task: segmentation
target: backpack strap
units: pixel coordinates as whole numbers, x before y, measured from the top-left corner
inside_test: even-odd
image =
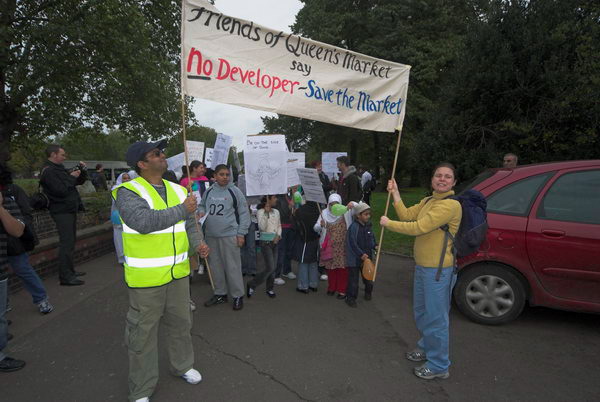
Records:
[[[457,253],[455,245],[454,246],[455,241],[455,237],[450,233],[448,223],[443,225],[439,228],[444,231],[444,238],[443,245],[437,272],[436,273],[435,280],[438,281],[440,280],[442,270],[446,252],[448,244],[448,240],[452,241],[453,264],[456,273],[456,267]]]
[[[240,224],[239,211],[238,212],[237,198],[234,193],[234,191],[230,188],[228,188],[228,190],[232,198],[234,210],[234,212],[237,224],[239,225]]]
[[[448,224],[444,224],[438,228],[445,232],[443,243],[442,252],[440,256],[440,259],[437,272],[434,280],[439,281],[440,279],[446,252],[448,244],[448,240],[452,240],[453,245],[452,246],[453,262],[453,266],[456,267],[456,249],[454,244],[455,240],[454,236],[450,233]],[[433,199],[433,195],[424,202],[426,203]],[[446,196],[444,200],[453,197],[451,196]]]

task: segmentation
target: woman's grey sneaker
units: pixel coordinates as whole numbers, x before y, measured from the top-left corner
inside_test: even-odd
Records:
[[[47,300],[45,300],[39,303],[38,304],[38,308],[40,313],[45,314],[47,314],[53,311],[54,309],[53,305]]]
[[[425,352],[419,349],[415,349],[405,354],[405,355],[408,360],[416,362],[424,361],[428,360],[427,359]]]
[[[449,377],[449,373],[448,371],[440,373],[435,373],[431,370],[424,366],[419,367],[414,369],[414,374],[418,377],[424,379],[429,380],[437,378],[445,379]]]

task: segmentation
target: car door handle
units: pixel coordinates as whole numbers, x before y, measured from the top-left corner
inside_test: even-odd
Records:
[[[561,238],[565,236],[565,232],[564,231],[554,230],[542,230],[542,234],[548,237],[555,238]]]

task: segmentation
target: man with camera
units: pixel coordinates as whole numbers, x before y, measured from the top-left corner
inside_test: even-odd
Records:
[[[78,211],[83,211],[83,205],[76,186],[84,183],[87,178],[87,169],[85,163],[81,162],[75,167],[69,170],[64,167],[63,163],[66,158],[65,150],[59,145],[51,144],[45,149],[47,160],[42,168],[40,175],[40,183],[49,200],[49,212],[55,223],[59,234],[59,273],[60,285],[67,286],[74,286],[83,285],[84,281],[76,278],[86,273],[74,271],[73,256],[76,239],[76,220]]]

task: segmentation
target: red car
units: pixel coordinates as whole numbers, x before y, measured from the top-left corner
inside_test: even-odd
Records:
[[[457,284],[454,290],[454,299],[460,311],[475,322],[492,325],[506,323],[518,317],[526,304],[583,312],[600,312],[600,160],[547,163],[521,166],[511,169],[503,168],[486,170],[465,187],[477,189],[486,196],[489,230],[478,252],[459,260],[459,271]]]

